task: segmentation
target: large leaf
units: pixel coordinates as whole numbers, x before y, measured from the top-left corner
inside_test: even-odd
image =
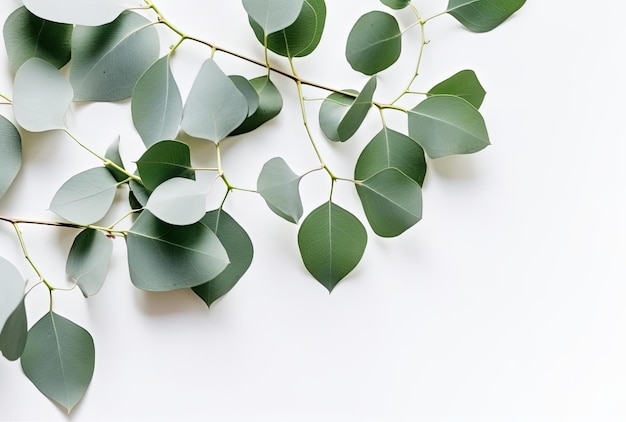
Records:
[[[148,147],[161,140],[174,139],[178,133],[183,112],[182,98],[177,84],[170,69],[169,54],[156,61],[139,79],[133,91],[131,107],[133,122],[144,143]]]
[[[135,286],[142,290],[153,291],[166,291],[197,286],[216,277],[226,268],[229,263],[228,255],[217,236],[204,224],[200,222],[187,226],[177,226],[168,224],[159,220],[148,211],[143,211],[134,223],[126,236],[128,260],[131,280]]]
[[[7,320],[23,299],[24,295],[25,282],[18,270],[9,261],[4,258],[0,257],[0,331]]]
[[[12,123],[1,115],[0,118],[0,198],[5,194],[13,182],[20,170],[22,162],[22,150],[21,137],[18,131]]]
[[[194,292],[210,307],[213,302],[231,290],[247,270],[252,262],[253,256],[253,246],[249,237],[245,231],[229,214],[222,210],[214,210],[206,214],[200,222],[209,227],[217,236],[222,243],[227,252],[230,262],[226,268],[217,276],[208,282],[192,288]]]
[[[406,7],[407,7],[410,2],[410,0],[381,0],[381,3],[393,9],[402,9]]]
[[[298,17],[302,8],[303,0],[243,0],[243,5],[250,18],[254,20],[263,30],[268,35],[285,28],[291,25]]]
[[[76,283],[85,297],[92,296],[99,292],[105,280],[113,247],[112,240],[108,238],[105,234],[96,230],[87,229],[80,232],[74,241],[70,250],[66,264],[66,272],[69,279]]]
[[[257,180],[257,191],[264,199],[271,210],[278,215],[290,222],[297,223],[303,213],[303,207],[299,190],[300,176],[294,173],[283,159],[279,157],[275,157],[265,163]]]
[[[63,67],[70,59],[71,51],[71,38],[73,29],[73,25],[49,22],[34,15],[24,7],[19,7],[4,22],[3,33],[7,54],[12,71],[15,72],[27,60],[34,57],[40,58],[59,68]]]
[[[33,132],[41,132],[51,130],[63,130],[65,126],[64,117],[71,103],[73,95],[72,86],[56,67],[39,58],[31,58],[20,67],[15,75],[14,88],[13,109],[17,123],[26,130]]]
[[[324,29],[326,16],[326,6],[324,0],[304,0],[300,13],[295,21],[289,26],[281,30],[271,34],[267,38],[267,48],[280,55],[287,57],[303,57],[313,52],[319,43]],[[262,27],[250,18],[250,24],[258,40],[264,45],[265,32]]]
[[[97,167],[82,172],[72,177],[61,186],[51,201],[50,209],[58,215],[71,222],[83,225],[93,224],[104,217],[113,203],[118,182],[105,167]]]
[[[386,127],[384,127],[379,133],[375,135],[361,153],[357,161],[355,168],[355,180],[364,180],[387,168],[396,168],[422,186],[424,180],[427,168],[424,151],[417,143],[407,136]]]
[[[447,12],[455,18],[468,29],[475,32],[487,32],[497,27],[525,4],[526,0],[449,0],[448,5]]]
[[[282,96],[276,87],[272,82],[268,76],[262,76],[250,80],[250,83],[257,93],[259,98],[257,109],[252,115],[245,119],[241,125],[230,134],[237,135],[249,132],[257,128],[263,124],[277,116],[281,111],[283,104]]]
[[[346,58],[353,69],[367,75],[372,75],[386,69],[396,62],[401,52],[401,32],[397,20],[390,14],[380,11],[372,11],[360,17],[355,24],[349,34],[346,47]]]
[[[86,330],[69,320],[51,311],[40,319],[29,331],[25,349],[21,358],[21,362],[24,373],[37,388],[46,396],[66,409],[69,413],[83,396],[92,378],[95,361],[95,351],[92,337]]]
[[[303,221],[298,234],[298,244],[305,267],[323,286],[332,291],[336,284],[355,268],[363,256],[367,242],[367,233],[361,222],[348,211],[329,201],[312,211]]]
[[[0,350],[5,357],[10,361],[14,361],[20,358],[23,353],[27,339],[28,324],[24,300],[22,300],[17,307],[5,322],[4,327],[0,329]]]
[[[422,216],[422,202],[421,189],[419,184],[396,168],[386,168],[365,180],[356,184],[356,188],[368,221],[376,234],[383,237],[392,237],[397,236],[418,222]]]
[[[47,0],[24,0],[24,5],[34,14],[40,17],[51,21],[79,25],[95,26],[108,23],[115,19],[125,9],[138,6],[134,2],[127,0],[60,0],[51,1]]]
[[[486,93],[479,81],[474,71],[470,70],[462,70],[436,85],[429,90],[427,94],[430,96],[435,95],[452,95],[460,97],[464,99],[474,106],[477,110],[480,107],[484,99]]]
[[[489,145],[489,139],[483,118],[476,108],[461,97],[447,96],[432,96],[427,98],[410,111],[408,116],[409,136],[424,148],[429,157],[434,158],[455,154],[464,154],[476,152]]]
[[[187,178],[176,177],[165,181],[156,188],[150,196],[145,207],[148,210],[155,216],[164,222],[175,225],[190,225],[200,220],[206,212],[206,203],[207,189],[198,182]]]
[[[182,177],[190,179],[195,179],[195,174],[191,166],[190,148],[184,142],[169,140],[159,142],[148,148],[136,163],[138,172],[141,178],[143,185],[149,190],[153,190],[160,184],[169,179],[176,177]]]
[[[130,97],[137,82],[143,73],[159,58],[159,38],[155,26],[146,26],[149,22],[146,18],[134,12],[124,12],[112,22],[105,25],[95,27],[83,26],[77,26],[74,31],[72,41],[72,63],[70,71],[70,81],[74,89],[74,101],[115,101]]]
[[[194,82],[184,107],[184,112],[182,122],[182,128],[188,134],[195,137],[209,140],[217,143],[226,137],[246,119],[248,112],[248,104],[245,97],[230,79],[221,70],[213,59],[207,59],[202,65]]]

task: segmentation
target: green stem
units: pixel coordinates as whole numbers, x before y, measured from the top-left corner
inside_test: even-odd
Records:
[[[51,292],[55,289],[45,278],[39,270],[31,258],[29,254],[20,228],[18,222],[12,222],[12,225],[15,231],[21,248],[24,256],[26,260],[34,271],[39,279],[49,290]]]

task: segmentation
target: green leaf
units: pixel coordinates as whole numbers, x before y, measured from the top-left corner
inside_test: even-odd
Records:
[[[70,250],[66,264],[66,272],[69,279],[76,283],[85,297],[92,296],[99,292],[105,280],[113,247],[111,239],[101,232],[91,229],[85,229],[78,234],[74,241]]]
[[[139,79],[133,91],[131,106],[132,117],[134,125],[141,137],[146,147],[148,147],[161,140],[174,139],[178,134],[183,112],[182,98],[177,84],[172,74],[169,62],[169,54],[154,63]]]
[[[126,236],[128,259],[131,280],[137,288],[149,291],[166,291],[194,287],[214,278],[220,274],[227,266],[229,262],[228,255],[217,236],[206,225],[201,222],[186,226],[177,226],[168,224],[159,220],[148,211],[143,211],[134,223]]]
[[[297,223],[303,213],[303,207],[299,190],[299,185],[301,177],[294,173],[283,159],[279,157],[275,157],[265,163],[257,180],[257,190],[266,202],[268,206],[274,213],[290,222]]]
[[[207,189],[196,181],[185,178],[175,177],[165,181],[157,187],[150,196],[145,207],[155,216],[164,222],[175,225],[190,225],[200,220],[206,212],[206,205]]]
[[[151,191],[166,180],[176,177],[182,177],[195,180],[195,174],[191,166],[190,149],[185,143],[171,140],[159,142],[151,146],[141,157],[136,163],[138,172],[145,187]]]
[[[72,62],[69,79],[74,89],[74,101],[115,101],[130,97],[137,82],[141,76],[159,57],[159,38],[155,26],[146,26],[151,22],[137,13],[128,11],[123,13],[112,22],[101,26],[77,26],[74,31],[72,41]]]
[[[367,75],[372,75],[386,69],[396,62],[401,52],[401,33],[397,20],[390,14],[380,11],[372,11],[360,17],[355,24],[349,34],[346,47],[346,58],[353,69]]]
[[[222,210],[215,210],[207,213],[201,222],[214,232],[222,243],[227,252],[230,262],[224,270],[217,276],[206,283],[193,287],[193,291],[210,307],[213,302],[230,291],[248,269],[253,259],[253,245],[248,235],[245,231],[229,214]]]
[[[46,396],[66,409],[69,413],[72,409],[82,398],[93,376],[95,360],[95,351],[92,337],[86,330],[69,320],[51,311],[43,317],[29,330],[27,342],[21,358],[21,362],[24,373],[35,386]]]
[[[12,123],[1,115],[0,117],[0,199],[7,192],[20,170],[22,162],[22,150],[21,137],[18,131]]]
[[[52,130],[61,130],[65,129],[64,117],[72,101],[73,93],[71,85],[56,67],[39,58],[32,58],[25,62],[18,70],[15,76],[14,87],[13,109],[17,123],[26,130],[33,132],[42,132]]]
[[[290,26],[298,17],[302,8],[303,0],[243,0],[243,6],[250,18],[260,25],[265,34],[270,34]]]
[[[8,58],[11,69],[14,73],[27,60],[34,57],[40,58],[50,63],[57,68],[61,68],[70,60],[71,50],[71,38],[73,29],[72,25],[49,22],[34,15],[24,7],[19,7],[5,21],[3,29],[3,35]]]
[[[52,2],[48,0],[23,0],[24,5],[34,14],[50,21],[80,25],[95,26],[108,23],[115,19],[125,9],[136,6],[132,1],[126,0],[108,0],[104,1],[100,0],[56,0]]]
[[[384,127],[368,144],[361,153],[357,161],[355,169],[355,180],[364,180],[387,168],[396,168],[422,186],[424,180],[427,168],[424,151],[417,143],[407,136],[386,127]]]
[[[408,112],[408,124],[409,136],[415,141],[422,146],[430,158],[437,158],[454,154],[465,154],[479,151],[489,145],[489,139],[483,118],[476,108],[460,97],[447,96],[430,96]]]
[[[239,91],[243,94],[246,99],[248,106],[248,110],[247,117],[249,117],[256,112],[259,106],[259,96],[257,92],[248,79],[242,76],[238,75],[230,75],[229,77],[235,85]]]
[[[470,30],[476,32],[487,32],[497,27],[525,4],[526,0],[449,0],[447,12],[459,21],[463,25]]]
[[[393,9],[399,10],[405,8],[410,2],[410,0],[381,0],[381,3]]]
[[[348,211],[329,201],[312,211],[303,221],[298,234],[298,243],[303,262],[308,271],[325,287],[331,292],[336,284],[355,268],[363,256],[367,242],[367,234],[361,222]]]
[[[241,125],[231,133],[232,136],[249,132],[257,128],[263,124],[277,116],[281,111],[283,104],[282,96],[276,87],[272,82],[268,76],[262,76],[250,80],[250,83],[257,93],[259,97],[259,103],[257,109],[252,115],[245,119]]]
[[[20,358],[23,353],[27,339],[27,318],[24,300],[22,300],[17,307],[8,318],[0,332],[0,349],[7,360],[14,361]]]
[[[429,90],[427,94],[430,96],[435,95],[452,95],[460,97],[464,99],[474,106],[477,110],[480,107],[484,99],[486,93],[479,81],[474,71],[470,70],[462,70],[436,85]]]
[[[376,234],[383,237],[393,237],[399,235],[419,221],[422,216],[422,198],[420,185],[414,180],[395,168],[388,168],[382,170],[364,181],[356,184],[356,188],[368,221]]]
[[[93,224],[104,217],[112,205],[118,183],[108,170],[104,167],[97,167],[82,172],[72,177],[60,187],[51,201],[50,209],[58,215],[71,222],[83,225]]]
[[[138,210],[142,209],[146,205],[150,195],[150,191],[142,184],[132,179],[129,183],[130,190],[129,193],[129,202],[132,210]]]
[[[25,282],[18,270],[9,261],[4,258],[0,257],[0,331],[7,320],[23,299],[24,295]]]
[[[326,12],[325,0],[304,0],[300,13],[295,21],[289,26],[281,30],[267,36],[267,48],[272,51],[282,56],[289,57],[303,57],[312,53],[319,44],[325,26]],[[265,35],[263,28],[252,19],[249,22],[257,38],[261,44],[265,43],[264,39]]]
[[[116,136],[118,137],[109,145],[105,154],[105,158],[109,160],[120,168],[124,169],[124,164],[123,164],[119,150],[120,140],[120,136]],[[113,176],[118,182],[122,182],[129,178],[127,175],[116,168],[109,164],[106,164],[105,167],[110,171]]]
[[[184,108],[182,123],[183,130],[188,134],[195,137],[209,140],[218,143],[227,136],[246,119],[248,111],[248,104],[245,97],[234,84],[220,69],[213,59],[207,59],[203,64],[192,86]]]

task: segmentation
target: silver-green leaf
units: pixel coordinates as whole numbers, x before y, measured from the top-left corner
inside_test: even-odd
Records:
[[[154,189],[147,202],[145,208],[151,212],[154,216],[167,223],[175,225],[189,225],[197,222],[206,214],[206,197],[208,192],[207,188],[202,185],[198,182],[187,178],[175,177],[165,181]]]
[[[11,361],[14,361],[20,358],[23,353],[27,340],[28,324],[24,300],[22,300],[14,311],[7,319],[3,328],[0,329],[0,350],[5,358]]]
[[[0,331],[7,320],[23,299],[24,295],[25,282],[16,267],[3,257],[0,257]]]
[[[397,20],[390,14],[380,11],[372,11],[360,17],[355,24],[349,34],[347,41],[345,54],[348,61],[353,69],[367,75],[372,75],[388,68],[398,60],[401,52],[401,32]]]
[[[69,279],[77,284],[85,297],[92,296],[99,292],[105,281],[113,248],[112,240],[101,232],[91,229],[85,229],[79,233],[75,239],[69,252],[66,264],[66,273]]]
[[[275,157],[265,163],[257,180],[257,190],[266,202],[268,206],[274,213],[290,222],[297,223],[303,214],[303,207],[299,190],[300,176],[294,173],[283,159],[279,157]]]
[[[23,3],[32,13],[44,19],[51,21],[78,25],[95,26],[102,25],[111,22],[126,9],[137,5],[129,0],[56,0],[52,2],[48,0],[24,0]]]
[[[13,124],[3,116],[0,116],[0,198],[2,198],[14,181],[21,168],[22,162],[22,146],[20,134]]]
[[[299,16],[304,0],[243,0],[243,6],[250,18],[260,25],[266,35],[270,34],[290,26]]]

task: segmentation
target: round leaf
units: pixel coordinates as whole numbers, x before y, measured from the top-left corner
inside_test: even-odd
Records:
[[[346,49],[346,58],[353,69],[367,75],[372,75],[386,69],[397,61],[401,52],[401,33],[396,19],[390,14],[380,11],[372,11],[360,17],[355,24],[349,34]]]
[[[111,239],[101,232],[91,229],[87,229],[80,232],[75,239],[70,250],[66,264],[66,272],[69,279],[76,283],[85,297],[92,296],[99,292],[105,280],[113,247]]]
[[[79,25],[96,26],[108,23],[115,19],[125,9],[136,6],[131,0],[108,0],[104,1],[100,0],[56,0],[52,2],[48,0],[24,0],[24,5],[34,14],[44,19],[51,21]]]
[[[0,257],[0,331],[7,320],[23,299],[24,295],[25,282],[18,270],[9,261],[4,258]]]
[[[431,96],[434,95],[452,95],[460,97],[464,99],[474,106],[477,110],[480,107],[484,99],[486,93],[479,81],[474,71],[470,70],[464,70],[455,74],[431,88],[427,94]]]
[[[10,361],[14,361],[20,358],[23,353],[27,339],[27,318],[24,300],[22,300],[17,307],[9,317],[0,332],[0,350],[5,357]]]
[[[164,222],[175,225],[190,225],[200,220],[206,212],[206,201],[207,189],[194,180],[184,178],[176,177],[167,180],[158,186],[156,188],[150,196],[145,207],[155,216]]]
[[[22,162],[22,150],[21,137],[18,131],[12,123],[1,115],[0,118],[0,198],[5,194],[13,182],[20,170]]]
[[[399,10],[405,8],[410,2],[410,0],[381,0],[381,3],[393,9]]]
[[[463,25],[470,30],[476,32],[487,32],[497,27],[525,4],[526,0],[449,0],[447,12],[459,21]]]
[[[190,149],[185,143],[177,141],[168,140],[159,142],[151,146],[141,157],[136,163],[138,172],[141,178],[143,185],[149,190],[153,190],[162,183],[167,180],[176,177],[182,177],[190,179],[195,179],[195,174],[191,167]]]
[[[245,119],[241,125],[230,134],[237,135],[249,132],[257,128],[263,124],[277,116],[281,111],[283,103],[282,97],[280,93],[268,76],[262,76],[250,80],[250,83],[257,93],[259,98],[258,106],[256,110],[252,115]]]
[[[303,213],[303,208],[299,190],[299,185],[301,177],[293,172],[282,158],[276,157],[267,162],[263,167],[257,181],[257,190],[264,199],[271,210],[278,215],[290,222],[297,223]]]
[[[243,5],[249,17],[259,24],[266,34],[270,34],[290,26],[298,17],[302,8],[303,0],[243,0]]]

